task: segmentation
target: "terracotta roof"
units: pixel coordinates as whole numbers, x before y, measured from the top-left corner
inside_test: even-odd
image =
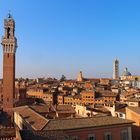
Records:
[[[140,99],[136,98],[130,98],[125,101],[132,102],[140,102]]]
[[[132,124],[133,122],[128,120],[116,118],[108,116],[104,117],[100,117],[84,118],[79,118],[61,119],[55,119],[49,120],[43,117],[37,113],[27,106],[21,106],[23,107],[18,107],[14,109],[14,112],[18,113],[24,120],[25,121],[30,124],[33,129],[36,130],[65,130],[76,129],[93,128],[108,126],[107,127],[114,125]]]
[[[108,97],[115,97],[119,94],[118,93],[114,93],[114,92],[107,90],[103,90],[105,91],[101,91],[99,92],[103,95],[101,96]]]
[[[67,80],[63,82],[67,83],[76,83],[78,81],[74,80]]]
[[[59,113],[75,113],[75,112],[74,108],[70,105],[57,105],[56,107],[56,111]]]
[[[24,120],[30,124],[33,129],[38,130],[42,130],[42,128],[50,121],[48,120],[42,116],[37,113],[33,110],[27,106],[24,106],[20,107],[14,108],[14,112],[18,113]]]
[[[82,95],[81,97],[81,94],[78,94],[73,97],[75,99],[81,99]]]
[[[118,109],[115,111],[118,112],[126,114],[126,111],[125,106],[124,108]]]
[[[131,106],[127,107],[128,109],[140,115],[140,107],[129,107]]]
[[[99,97],[94,99],[96,100],[94,101],[99,100],[103,100],[105,98],[103,97]]]
[[[101,117],[85,118],[77,118],[67,119],[63,119],[51,120],[44,128],[44,130],[63,130],[78,129],[89,128],[93,128],[107,126],[107,127],[113,125],[131,124],[133,123],[132,121],[118,118],[107,116],[105,117]]]
[[[94,82],[99,83],[100,81],[100,79],[98,78],[84,78],[85,81]]]
[[[31,108],[35,111],[39,113],[49,113],[51,111],[55,111],[51,105],[43,105],[39,104],[41,105],[33,105],[29,107]]]

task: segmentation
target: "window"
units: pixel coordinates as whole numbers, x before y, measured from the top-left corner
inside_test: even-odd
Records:
[[[8,26],[7,31],[7,38],[11,37],[10,36],[10,28]]]
[[[124,114],[120,113],[120,117],[123,117],[123,115]]]
[[[3,101],[3,95],[1,95],[1,101]]]
[[[127,130],[123,130],[122,132],[121,130],[121,140],[128,140],[128,134]]]
[[[136,104],[133,103],[128,103],[133,106],[134,105]]]
[[[94,134],[89,134],[88,136],[88,140],[96,140],[96,138]]]
[[[112,140],[112,136],[110,132],[108,133],[106,133],[105,136],[105,140]]]

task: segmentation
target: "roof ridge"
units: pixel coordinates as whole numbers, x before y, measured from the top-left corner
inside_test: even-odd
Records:
[[[54,119],[50,119],[50,121],[65,120],[73,120],[76,119],[74,120],[84,119],[82,120],[87,119],[91,119],[98,118],[109,117],[113,117],[111,116],[97,116],[99,117],[95,116],[93,117],[86,117],[74,118],[62,118]],[[114,118],[116,118],[115,116]]]

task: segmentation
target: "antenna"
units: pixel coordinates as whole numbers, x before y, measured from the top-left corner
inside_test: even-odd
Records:
[[[8,13],[8,18],[12,18],[11,11],[10,9]]]

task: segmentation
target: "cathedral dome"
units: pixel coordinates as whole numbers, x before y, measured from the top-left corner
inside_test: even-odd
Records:
[[[128,70],[126,67],[122,75],[123,76],[131,76],[132,75]]]

